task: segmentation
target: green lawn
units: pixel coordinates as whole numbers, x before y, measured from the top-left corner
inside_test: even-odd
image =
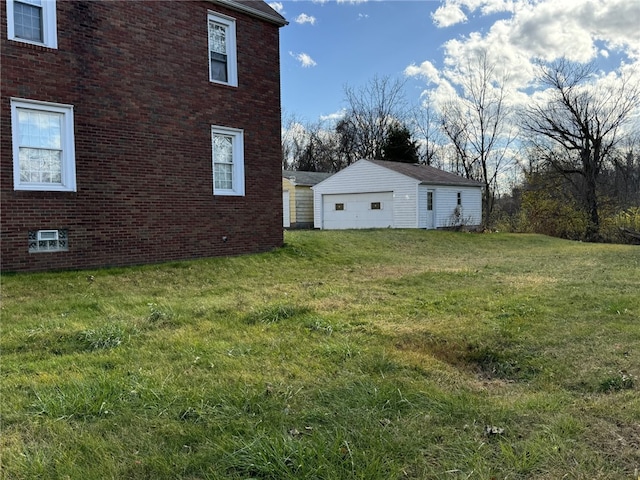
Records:
[[[577,243],[533,235],[475,234],[432,231],[287,231],[285,248],[266,254],[93,271],[3,275],[0,353],[1,473],[7,479],[589,479],[638,479],[640,475],[640,247]]]

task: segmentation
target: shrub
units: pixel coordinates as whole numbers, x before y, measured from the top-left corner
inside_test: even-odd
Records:
[[[556,237],[577,240],[582,239],[587,229],[588,219],[584,212],[580,211],[575,202],[555,197],[545,190],[524,192],[523,196],[521,221],[519,230],[527,232],[544,234]]]
[[[632,207],[626,210],[615,212],[607,216],[603,216],[601,228],[601,233],[605,241],[620,243],[640,243],[640,239],[633,234],[640,233],[640,207]]]

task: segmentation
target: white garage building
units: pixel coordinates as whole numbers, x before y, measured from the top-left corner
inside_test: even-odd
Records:
[[[474,227],[482,224],[482,184],[430,166],[377,160],[360,160],[312,187],[314,194],[314,227],[321,229],[392,228],[419,228],[430,229],[462,226]]]

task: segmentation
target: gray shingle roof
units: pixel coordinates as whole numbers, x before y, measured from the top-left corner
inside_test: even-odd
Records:
[[[317,172],[294,171],[289,170],[283,170],[283,177],[288,179],[296,185],[305,186],[312,186],[317,184],[334,174],[331,173]]]
[[[367,159],[367,161],[418,180],[423,183],[428,184],[466,186],[483,187],[482,183],[477,181],[468,179],[452,173],[433,167],[427,165],[377,160],[371,160]]]

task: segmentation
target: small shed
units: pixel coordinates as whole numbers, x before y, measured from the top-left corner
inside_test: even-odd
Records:
[[[313,194],[311,187],[328,178],[333,174],[330,173],[283,170],[282,180],[283,200],[283,226],[286,228],[313,228],[314,221],[313,212]]]
[[[475,227],[482,224],[482,202],[483,184],[427,165],[362,159],[312,187],[314,199],[314,227],[321,229],[397,228],[413,228],[434,229],[460,226]]]

